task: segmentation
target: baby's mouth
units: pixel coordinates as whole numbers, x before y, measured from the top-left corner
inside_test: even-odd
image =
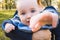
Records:
[[[28,25],[30,25],[30,21],[27,21]]]
[[[30,19],[28,19],[26,20],[28,25],[30,25]]]

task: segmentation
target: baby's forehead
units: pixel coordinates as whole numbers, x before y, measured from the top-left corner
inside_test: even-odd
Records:
[[[37,2],[37,0],[16,0],[16,2]]]
[[[37,0],[20,0],[17,2],[17,6],[20,7],[31,7],[35,6],[36,8],[37,4]]]

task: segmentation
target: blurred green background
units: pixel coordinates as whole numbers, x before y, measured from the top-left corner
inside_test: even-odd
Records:
[[[11,16],[14,14],[15,10],[0,10],[0,40],[8,40],[10,38],[8,38],[4,35],[4,31],[2,30],[1,25],[3,21],[8,19],[13,17]]]
[[[5,36],[4,31],[2,30],[1,25],[2,25],[2,23],[4,20],[8,20],[9,18],[12,18],[15,12],[16,9],[16,7],[15,7],[15,0],[0,0],[0,40],[11,40]],[[44,6],[51,6],[51,5],[54,6],[57,10],[60,13],[60,0],[42,0],[42,3]],[[60,14],[59,15],[60,15]]]

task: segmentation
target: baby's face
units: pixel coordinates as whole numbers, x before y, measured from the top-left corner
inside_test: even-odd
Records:
[[[22,0],[20,7],[17,7],[18,13],[20,19],[23,24],[28,25],[30,24],[30,18],[38,13],[39,13],[39,12],[41,8],[39,8],[38,4],[33,0],[24,0],[23,2]]]

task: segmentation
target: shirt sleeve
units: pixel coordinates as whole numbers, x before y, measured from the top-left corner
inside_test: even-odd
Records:
[[[11,20],[4,20],[2,24],[2,28],[4,31],[6,23],[10,23],[13,24]]]

